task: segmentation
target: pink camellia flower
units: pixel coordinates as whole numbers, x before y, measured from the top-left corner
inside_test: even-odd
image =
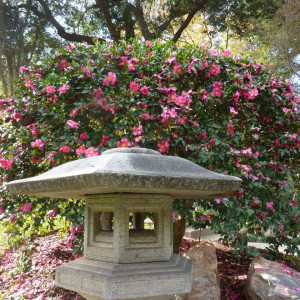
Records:
[[[65,60],[61,60],[60,65],[60,70],[62,70],[68,67],[69,65],[69,63]]]
[[[252,154],[252,150],[251,147],[243,149],[239,152],[241,152],[241,154]]]
[[[273,202],[272,200],[271,202],[267,202],[266,205],[267,208],[272,208],[274,203]]]
[[[15,213],[11,215],[10,218],[10,222],[13,223],[14,222],[17,215],[16,213]]]
[[[144,136],[138,136],[134,138],[135,142],[138,143],[140,142],[143,137]]]
[[[136,63],[138,63],[138,59],[137,58],[133,58],[129,60],[128,63],[128,70],[131,71],[135,71],[136,69]]]
[[[66,245],[68,248],[72,248],[72,240],[68,240],[66,244]]]
[[[150,93],[148,87],[147,86],[143,86],[141,89],[141,93],[144,95],[148,95]]]
[[[75,108],[75,110],[74,108],[70,114],[70,117],[75,117],[76,116],[78,112],[78,108]]]
[[[253,200],[252,204],[254,207],[259,205],[259,202],[257,200]]]
[[[81,133],[80,136],[81,141],[82,140],[86,140],[88,137],[87,133],[83,132],[85,133]]]
[[[35,141],[31,142],[31,147],[34,148],[42,149],[44,145],[43,141],[40,139],[36,139]]]
[[[75,232],[78,233],[82,232],[82,226],[80,225],[76,228]]]
[[[171,108],[173,109],[167,109],[167,114],[168,112],[169,117],[173,118],[173,119],[177,117],[177,113],[175,109],[176,108]]]
[[[54,87],[55,86],[46,86],[46,89],[47,93],[52,94],[50,93],[55,93],[56,91]]]
[[[85,150],[86,150],[86,146],[84,145],[79,146],[78,149],[77,147],[75,151],[77,155],[84,154]]]
[[[17,121],[19,121],[21,118],[21,113],[14,112],[16,113],[13,114],[13,118]]]
[[[222,82],[218,81],[214,81],[216,82],[213,82],[212,86],[214,87],[212,88],[217,88],[221,89],[222,87]]]
[[[222,200],[218,198],[215,200],[217,204],[219,204],[223,201]]]
[[[108,76],[107,77],[103,79],[102,83],[103,85],[108,86],[109,84],[114,85],[115,85],[117,78],[116,74],[112,72],[108,72]]]
[[[234,124],[233,126],[231,119],[227,124],[227,134],[230,135],[234,135],[234,128],[235,130]]]
[[[103,96],[103,90],[102,92],[101,88],[97,88],[99,89],[94,89],[94,91],[93,92],[95,97],[100,98],[101,98],[102,94]]]
[[[26,213],[30,212],[31,208],[31,203],[30,202],[26,202],[25,204],[20,207],[20,210],[24,212],[25,213]]]
[[[290,200],[289,203],[290,206],[296,206],[299,204],[294,200]],[[1,211],[0,213],[1,215]]]
[[[30,87],[33,88],[33,83],[31,81],[27,80],[25,80],[25,85],[26,87]]]
[[[136,92],[139,90],[140,86],[138,83],[131,81],[130,84],[130,91],[135,93]]]
[[[257,89],[253,89],[249,91],[248,92],[247,94],[249,99],[252,100],[258,95],[258,90]]]
[[[67,45],[66,47],[66,51],[68,51],[68,52],[74,49],[76,49],[76,46],[75,45],[71,43],[72,44]]]
[[[182,72],[182,66],[180,64],[176,64],[173,68],[173,73],[176,74],[181,74]]]
[[[216,140],[215,139],[211,139],[208,144],[210,144],[208,145],[212,148],[216,146],[215,145]]]
[[[181,96],[177,96],[179,97],[176,97],[174,102],[179,106],[181,106],[181,107],[186,105],[186,98]]]
[[[99,155],[99,153],[97,149],[93,147],[90,147],[86,149],[84,153],[85,153],[85,156],[86,158],[95,156]]]
[[[151,48],[152,47],[152,43],[150,41],[146,40],[145,43],[147,46]]]
[[[131,145],[130,141],[126,138],[122,138],[119,142],[118,140],[117,147],[122,148],[132,147],[131,146]]]
[[[42,161],[42,159],[43,158],[34,156],[33,158],[32,156],[32,161],[34,164],[38,163]]]
[[[143,119],[148,120],[150,119],[150,115],[147,113],[143,113],[140,117]]]
[[[80,125],[78,125],[80,124],[72,120],[68,120],[66,124],[70,127],[73,128],[78,129]]]
[[[220,99],[222,96],[222,94],[223,92],[221,88],[213,88],[212,94],[215,96],[219,97]]]
[[[238,91],[237,90],[233,97],[234,101],[238,101],[238,100],[240,97],[241,93]]]
[[[68,145],[64,145],[59,149],[59,153],[69,153],[70,151],[70,147]]]
[[[61,94],[68,92],[66,91],[69,90],[70,87],[64,83],[63,82],[62,88],[61,86],[58,90],[60,95]]]
[[[4,210],[3,207],[0,206],[0,216],[2,214]]]
[[[231,57],[232,55],[231,51],[228,49],[224,49],[223,53],[222,54],[223,57]]]
[[[47,216],[52,217],[58,212],[58,210],[55,206],[53,209],[47,212]]]
[[[76,226],[72,225],[70,227],[70,231],[73,235],[75,232],[75,227]]]
[[[13,164],[14,160],[13,158],[8,159],[4,158],[1,160],[0,161],[0,167],[7,169],[7,170],[11,168]]]
[[[127,48],[129,50],[133,50],[133,49],[132,45],[128,45]]]
[[[147,104],[143,103],[139,103],[139,106],[144,109],[145,109],[149,106]]]
[[[236,115],[239,113],[234,109],[236,108],[230,107],[230,113],[234,114],[232,115]]]
[[[110,137],[105,135],[104,135],[101,140],[100,145],[99,143],[99,147],[101,147],[105,144],[110,140]]]
[[[170,101],[171,102],[175,100],[177,96],[176,93],[176,91],[173,91],[168,94],[168,98]]]
[[[181,125],[185,123],[186,117],[185,116],[183,117],[178,118],[177,123],[177,125]]]
[[[212,56],[218,56],[219,54],[217,50],[215,49],[210,49],[209,52]]]
[[[169,142],[167,141],[163,141],[157,144],[158,147],[158,151],[161,153],[167,152],[169,149]]]
[[[220,75],[220,67],[214,64],[211,66],[210,72],[212,75],[217,76],[219,73]]]
[[[134,136],[138,136],[141,135],[143,128],[143,126],[141,125],[137,126],[134,126],[133,129],[133,134]]]
[[[25,73],[23,72],[30,70],[26,67],[21,66],[19,70],[21,71],[19,72]]]

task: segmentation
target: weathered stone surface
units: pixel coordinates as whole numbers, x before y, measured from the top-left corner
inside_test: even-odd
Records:
[[[105,151],[102,155],[78,160],[61,165],[41,175],[31,178],[14,181],[7,184],[8,190],[13,193],[62,198],[82,198],[88,194],[117,193],[127,192],[138,193],[146,193],[167,194],[174,198],[216,197],[227,196],[240,187],[241,179],[231,176],[215,173],[205,169],[194,163],[182,158],[173,156],[163,156],[158,152],[153,150],[141,148],[128,148],[122,149],[118,148]]]
[[[217,285],[216,255],[209,245],[199,245],[192,248],[187,255],[190,259],[172,254],[172,200],[178,198],[192,199],[227,196],[239,188],[241,182],[239,178],[211,172],[187,160],[178,157],[162,156],[159,152],[141,148],[117,149],[107,150],[101,155],[66,163],[38,176],[8,183],[8,190],[13,193],[60,198],[83,198],[87,200],[85,215],[84,257],[60,266],[56,272],[55,285],[78,292],[89,300],[112,299],[143,299],[150,296],[154,300],[167,299],[176,293],[183,294],[192,291],[193,259],[196,263],[196,270],[194,274],[194,289],[187,299],[217,299],[219,295]],[[143,224],[145,213],[151,213],[154,229],[145,228]],[[129,228],[129,215],[134,217],[133,228]]]
[[[220,280],[218,271],[217,266],[217,262],[216,249],[214,245],[210,243],[202,243],[200,244],[195,244],[186,252],[184,256],[193,260],[194,264],[193,279],[192,291],[190,293],[183,295],[176,295],[174,300],[220,300]]]
[[[248,300],[279,300],[300,299],[300,273],[282,264],[277,263],[266,259],[261,257],[256,257],[252,262],[249,269],[248,275],[247,284],[245,288],[245,295]]]
[[[55,285],[64,288],[75,291],[89,299],[139,299],[143,299],[147,297],[158,297],[171,295],[175,292],[180,293],[190,292],[191,288],[193,270],[192,261],[174,254],[169,261],[163,262],[159,262],[132,264],[115,264],[80,258],[68,263],[64,264],[57,268],[55,279]]]
[[[116,263],[134,263],[160,261],[165,261],[169,260],[173,252],[172,229],[172,206],[173,200],[169,195],[127,194],[102,194],[100,195],[90,195],[86,196],[84,249],[84,257],[90,259]],[[155,217],[153,230],[144,230],[139,228],[136,230],[130,230],[128,225],[130,213],[142,213],[151,212]],[[101,228],[100,220],[103,212],[105,216],[114,215],[114,229],[110,231],[105,221],[105,229]]]

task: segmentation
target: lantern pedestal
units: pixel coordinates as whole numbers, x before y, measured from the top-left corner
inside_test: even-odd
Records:
[[[181,294],[191,291],[192,279],[192,260],[190,260],[174,254],[168,261],[164,262],[135,263],[133,264],[120,264],[101,262],[83,258],[64,264],[57,268],[55,279],[55,285],[67,289],[75,291],[88,299],[142,299],[150,297],[165,297],[153,299],[168,299],[176,293]]]
[[[191,290],[192,278],[192,261],[177,255],[172,254],[172,204],[173,200],[169,195],[155,194],[138,194],[118,193],[112,194],[86,195],[86,201],[85,218],[84,257],[60,266],[56,272],[55,284],[60,287],[75,291],[89,299],[141,299],[147,297],[153,297],[186,293]],[[150,215],[153,221],[151,225],[143,223],[146,215]]]

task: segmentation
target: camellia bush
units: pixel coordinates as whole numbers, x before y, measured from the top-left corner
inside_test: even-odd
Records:
[[[174,202],[174,218],[186,220],[196,228],[207,222],[222,234],[225,241],[230,241],[237,248],[244,252],[248,236],[241,231],[245,227],[250,235],[264,236],[267,231],[271,250],[276,252],[279,245],[286,245],[289,252],[296,253],[300,224],[300,208],[296,196],[297,169],[300,141],[297,135],[297,116],[300,99],[294,95],[290,82],[270,73],[267,66],[253,61],[249,58],[233,57],[228,49],[221,51],[200,47],[188,46],[181,48],[169,43],[134,42],[130,43],[86,45],[70,45],[34,66],[21,68],[21,81],[14,97],[0,99],[0,178],[3,185],[1,194],[0,213],[8,234],[24,233],[40,226],[44,222],[52,225],[57,215],[70,221],[72,236],[68,244],[81,252],[84,202],[79,200],[41,199],[8,194],[5,188],[5,182],[37,175],[68,161],[99,155],[106,149],[117,147],[145,147],[157,150],[163,154],[180,156],[216,172],[237,176],[243,179],[241,188],[234,195],[221,199],[195,199],[193,206],[180,200]]]

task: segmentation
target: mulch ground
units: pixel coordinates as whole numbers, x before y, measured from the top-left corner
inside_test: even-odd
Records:
[[[75,259],[70,248],[65,245],[69,237],[66,233],[62,238],[57,231],[47,236],[41,237],[37,237],[34,242],[25,244],[15,251],[10,252],[6,251],[4,255],[0,253],[0,300],[2,295],[3,299],[10,299],[9,296],[13,296],[17,299],[46,299],[83,300],[83,298],[74,292],[67,291],[54,286],[54,279],[55,269],[61,264]],[[252,258],[246,255],[241,255],[237,256],[233,255],[233,249],[225,246],[219,243],[215,243],[217,250],[218,264],[218,268],[220,276],[221,294],[221,299],[237,299],[241,300],[245,299],[243,291],[247,278],[248,269],[251,262]],[[189,240],[184,240],[182,246],[181,250],[186,251],[194,242]]]

